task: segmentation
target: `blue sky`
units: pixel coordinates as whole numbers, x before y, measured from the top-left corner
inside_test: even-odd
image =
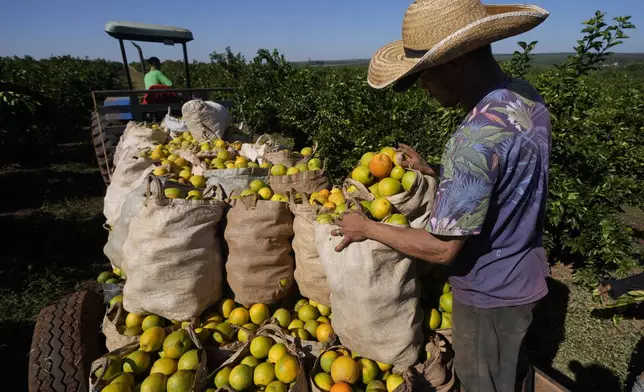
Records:
[[[66,54],[120,60],[118,43],[104,32],[105,23],[110,20],[122,20],[178,26],[191,29],[196,39],[189,44],[189,59],[206,60],[213,50],[221,51],[227,46],[249,58],[260,48],[279,49],[289,60],[367,58],[383,44],[400,38],[402,17],[411,0],[328,0],[322,1],[292,0],[233,0],[183,1],[179,0],[135,1],[113,0],[104,1],[72,0],[5,0],[2,6],[0,16],[0,56],[15,55],[31,55],[38,58]],[[609,18],[621,15],[632,15],[632,21],[641,28],[630,32],[631,39],[618,48],[618,52],[644,52],[644,0],[536,0],[532,3],[539,5],[551,12],[549,19],[536,29],[519,37],[506,40],[494,45],[495,54],[513,52],[517,40],[539,40],[538,52],[569,52],[580,35],[581,21],[592,16],[597,9],[608,13]],[[156,55],[162,59],[181,59],[181,48],[143,43],[144,56]],[[129,60],[135,59],[136,51],[128,45]],[[516,0],[498,0],[497,3],[516,4]]]

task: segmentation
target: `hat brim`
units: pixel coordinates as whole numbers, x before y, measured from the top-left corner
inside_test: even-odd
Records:
[[[395,91],[404,91],[413,85],[420,75],[420,71],[448,62],[482,46],[529,31],[543,22],[550,15],[547,11],[539,7],[530,5],[485,5],[487,16],[455,32],[437,44],[423,55],[418,57],[407,57],[402,39],[381,47],[372,57],[369,65],[368,78],[369,85],[377,89],[381,89],[399,81],[395,87]]]

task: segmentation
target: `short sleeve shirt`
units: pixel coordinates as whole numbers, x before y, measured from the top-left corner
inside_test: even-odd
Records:
[[[450,267],[450,278],[455,300],[467,305],[483,308],[523,305],[534,302],[547,294],[546,278],[549,268],[542,242],[542,237],[546,205],[551,135],[551,126],[549,113],[540,96],[528,83],[517,79],[507,79],[503,84],[483,98],[467,116],[447,143],[442,159],[440,183],[432,213],[427,229],[432,234],[443,236],[469,236],[457,258]]]
[[[163,85],[171,87],[173,85],[171,81],[166,77],[164,73],[159,70],[151,70],[144,75],[144,81],[146,89],[150,89],[151,86],[156,85]]]

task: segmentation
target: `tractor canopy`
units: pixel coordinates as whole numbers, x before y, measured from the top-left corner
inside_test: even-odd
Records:
[[[129,22],[121,22],[111,21],[106,23],[105,30],[109,35],[117,39],[122,40],[162,43],[172,45],[175,43],[184,44],[193,40],[193,35],[190,30],[171,26],[157,25]]]

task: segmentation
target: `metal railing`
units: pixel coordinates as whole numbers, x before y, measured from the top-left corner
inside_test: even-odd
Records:
[[[147,113],[163,112],[169,110],[180,110],[183,104],[191,99],[200,98],[202,99],[207,97],[208,93],[215,92],[233,92],[233,88],[224,87],[220,88],[182,88],[170,89],[148,90],[117,90],[91,91],[95,111],[100,114],[123,113],[131,113],[134,119],[141,119]],[[180,95],[181,101],[168,103],[144,104],[140,102],[141,97],[149,93],[175,93]],[[131,103],[127,105],[104,106],[101,97],[129,97]],[[233,100],[222,100],[218,102],[228,109],[232,108]]]

